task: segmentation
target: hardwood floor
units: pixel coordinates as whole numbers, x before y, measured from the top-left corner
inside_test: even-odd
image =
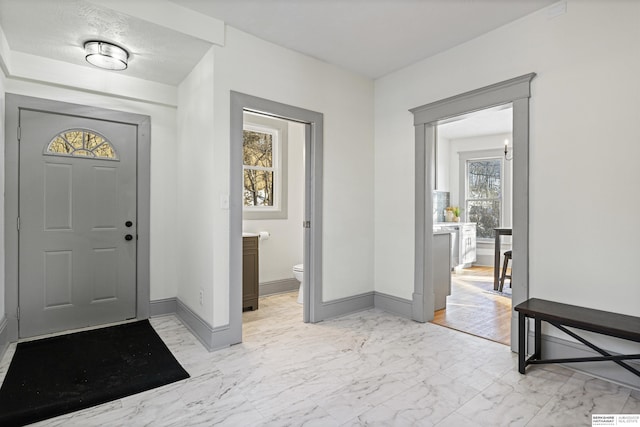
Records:
[[[510,320],[512,307],[510,296],[501,295],[493,292],[493,267],[473,267],[468,269],[463,269],[461,273],[452,274],[452,293],[447,298],[447,308],[435,312],[433,323],[501,343],[510,346]],[[504,294],[509,294],[511,290],[506,281]]]

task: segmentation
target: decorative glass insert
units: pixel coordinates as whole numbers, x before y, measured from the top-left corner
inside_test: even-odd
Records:
[[[118,160],[117,154],[112,144],[105,138],[101,135],[93,131],[85,129],[70,129],[62,132],[53,138],[47,146],[44,154],[48,155],[82,157],[97,158],[107,160]]]

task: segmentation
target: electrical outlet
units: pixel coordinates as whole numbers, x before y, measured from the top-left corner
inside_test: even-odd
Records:
[[[202,307],[203,303],[204,292],[202,288],[199,291],[199,303]]]

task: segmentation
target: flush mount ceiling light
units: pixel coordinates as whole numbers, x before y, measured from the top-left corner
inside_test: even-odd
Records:
[[[127,51],[120,47],[113,44],[101,41],[89,41],[84,44],[86,61],[97,67],[110,70],[124,70],[127,68],[129,55]]]

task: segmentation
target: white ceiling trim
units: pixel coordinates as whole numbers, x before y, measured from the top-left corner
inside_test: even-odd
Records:
[[[106,96],[132,100],[176,108],[178,103],[177,87],[166,84],[115,73],[107,73],[102,70],[80,66],[66,62],[15,51],[10,51],[12,66],[11,72],[7,76],[7,91],[10,91],[12,80],[42,83],[84,92],[100,94]]]
[[[152,3],[131,1],[132,0],[86,0],[87,2],[141,19],[182,33],[220,46],[224,46],[225,40],[225,23],[220,20],[181,6],[166,0],[156,0]]]
[[[4,72],[5,76],[11,75],[11,68],[10,59],[11,51],[4,32],[0,25],[0,68]]]

